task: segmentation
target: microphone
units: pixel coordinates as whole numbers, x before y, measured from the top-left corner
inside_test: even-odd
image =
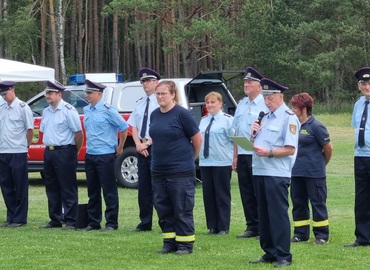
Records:
[[[260,126],[261,121],[265,115],[265,112],[263,111],[262,110],[259,114],[258,119],[257,117],[257,122]],[[253,131],[252,136],[254,137],[256,135],[256,131]]]

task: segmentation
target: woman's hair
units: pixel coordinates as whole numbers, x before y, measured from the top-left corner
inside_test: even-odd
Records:
[[[293,107],[296,107],[300,109],[301,110],[304,108],[306,108],[307,112],[308,115],[312,115],[312,110],[314,103],[313,99],[308,93],[304,92],[303,93],[297,94],[293,96],[290,102]]]
[[[220,102],[222,102],[222,95],[220,93],[213,91],[209,93],[205,96],[205,101],[206,103],[208,99],[212,97],[214,97]]]
[[[159,82],[157,86],[156,85],[156,89],[160,86],[164,85],[167,86],[168,89],[170,94],[174,94],[175,95],[174,100],[176,104],[179,104],[178,90],[176,85],[173,81],[169,80],[165,80],[160,82]]]

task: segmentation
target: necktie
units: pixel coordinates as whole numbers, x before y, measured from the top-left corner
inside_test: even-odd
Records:
[[[144,116],[142,124],[141,132],[140,133],[141,139],[145,139],[146,131],[147,127],[148,115],[149,104],[150,100],[148,96],[147,99],[147,101],[144,113]]]
[[[365,132],[365,127],[367,119],[367,108],[369,103],[368,99],[366,102],[365,100],[365,105],[363,113],[361,119],[359,131],[358,140],[358,144],[361,148],[362,147],[365,145],[365,136],[364,138]]]
[[[209,134],[211,127],[212,124],[214,120],[214,117],[212,117],[209,124],[206,129],[205,132],[204,148],[204,152],[203,153],[205,158],[207,158],[209,155]]]

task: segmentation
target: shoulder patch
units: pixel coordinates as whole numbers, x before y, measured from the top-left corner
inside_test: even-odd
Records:
[[[290,109],[286,110],[286,112],[290,115],[294,115],[294,112]]]
[[[73,106],[67,103],[66,105],[65,103],[65,107],[69,108],[67,109],[72,109],[73,107]]]
[[[232,116],[226,113],[224,113],[224,116],[228,117],[232,117]]]
[[[21,107],[25,107],[26,105],[26,103],[25,102],[21,102],[20,105]]]
[[[109,109],[110,109],[111,105],[109,103],[105,103],[104,106]]]

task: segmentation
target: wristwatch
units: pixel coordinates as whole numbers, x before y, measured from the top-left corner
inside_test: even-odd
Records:
[[[146,141],[144,144],[148,147],[152,144],[149,143],[149,141]]]
[[[268,156],[268,158],[273,158],[273,153],[271,148]]]

